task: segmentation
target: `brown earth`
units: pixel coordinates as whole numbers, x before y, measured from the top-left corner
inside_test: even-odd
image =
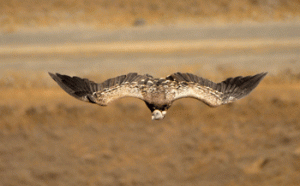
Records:
[[[254,92],[247,97],[232,104],[215,108],[211,108],[200,102],[190,99],[183,99],[175,102],[168,112],[166,118],[161,121],[151,121],[151,114],[142,101],[130,98],[119,100],[106,107],[101,107],[79,101],[69,96],[57,86],[47,86],[43,84],[31,84],[23,86],[27,79],[15,78],[14,86],[1,80],[0,97],[0,185],[135,185],[298,185],[300,181],[300,108],[300,89],[299,74],[286,74],[274,76],[268,75]],[[37,77],[31,81],[39,82]],[[225,73],[224,78],[230,76]]]
[[[169,0],[154,0],[150,1],[140,0],[63,0],[55,0],[51,1],[45,0],[0,0],[0,26],[2,31],[11,32],[26,28],[33,29],[43,27],[48,27],[69,28],[71,24],[76,27],[89,26],[99,28],[118,28],[126,26],[139,25],[143,24],[150,25],[187,24],[227,23],[248,22],[285,21],[299,21],[300,9],[300,0],[241,0],[237,1],[227,0],[216,0],[212,1],[202,0],[195,0],[191,1],[179,0],[175,1]]]
[[[298,52],[298,37],[292,37],[288,42],[288,46],[294,43],[295,47],[283,48],[281,40],[276,40],[274,48],[279,47],[279,49],[262,48],[267,40],[261,40],[262,45],[259,49],[255,40],[250,40],[257,52],[241,50],[243,40],[237,43],[237,51],[228,50],[224,50],[229,56],[236,53],[245,53],[245,56],[233,60],[239,61],[248,56],[256,56],[260,53],[267,53],[265,63],[245,66],[243,75],[255,74],[248,70],[272,69],[279,73],[270,73],[262,82],[255,91],[245,98],[234,103],[216,108],[210,108],[202,103],[191,99],[183,99],[175,102],[169,110],[165,119],[161,121],[151,121],[151,114],[142,101],[129,98],[119,100],[106,107],[102,107],[78,101],[68,95],[56,85],[44,71],[48,66],[39,71],[38,65],[29,61],[50,61],[49,66],[69,62],[62,54],[73,55],[67,42],[62,49],[45,43],[48,48],[18,45],[11,56],[12,50],[4,43],[1,47],[1,65],[11,70],[1,69],[0,86],[0,186],[45,185],[78,185],[82,186],[123,185],[162,185],[166,186],[191,185],[300,185],[300,161],[300,76],[295,64],[299,61]],[[136,20],[143,19],[146,25],[194,24],[250,22],[283,21],[299,21],[300,5],[299,0],[251,0],[231,1],[227,0],[215,1],[198,0],[194,1],[174,1],[164,0],[144,1],[130,0],[124,1],[68,0],[40,1],[28,0],[0,0],[0,23],[1,31],[9,32],[46,27],[51,32],[55,26],[61,29],[74,27],[115,28],[133,26]],[[171,72],[165,72],[164,68],[152,68],[152,72],[163,76],[179,69],[185,72],[197,72],[214,81],[220,81],[227,77],[241,73],[240,69],[235,71],[225,63],[213,72],[189,62],[177,63],[175,67],[168,67]],[[88,78],[101,81],[118,73],[129,70],[116,63],[104,73],[97,78],[91,69]],[[135,63],[134,70],[143,71],[164,60],[159,60],[154,64],[138,63],[139,58],[132,58]],[[216,55],[216,50],[202,51],[203,55],[208,53],[212,56]],[[99,46],[82,44],[88,51]],[[50,52],[52,61],[42,57]],[[293,52],[296,54],[291,56],[276,54]],[[21,65],[23,61],[31,63],[25,68]],[[82,66],[73,69],[72,73],[80,71]],[[211,59],[211,64],[222,57]],[[271,64],[273,55],[278,58]],[[60,70],[70,69],[62,65]],[[166,67],[171,63],[162,63]],[[207,46],[200,43],[201,48]],[[205,57],[201,63],[207,62]],[[220,46],[220,40],[215,44]],[[137,64],[146,66],[141,68]],[[121,55],[120,59],[127,56]],[[27,68],[32,64],[32,69]],[[73,66],[75,62],[68,64]]]

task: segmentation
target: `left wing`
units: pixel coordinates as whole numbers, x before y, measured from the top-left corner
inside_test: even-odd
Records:
[[[139,75],[136,73],[130,73],[126,75],[123,75],[113,78],[107,80],[102,83],[96,83],[87,79],[80,78],[76,76],[72,77],[65,75],[49,73],[50,76],[57,82],[59,86],[63,89],[70,95],[80,100],[84,101],[98,104],[102,106],[106,106],[110,102],[120,98],[127,97],[133,97],[138,98],[144,100],[142,89],[143,85],[151,76],[147,75]]]
[[[262,73],[251,76],[242,77],[240,76],[233,78],[229,78],[219,83],[215,83],[211,81],[195,75],[188,73],[182,73],[178,72],[171,75],[165,79],[176,82],[176,86],[173,86],[169,92],[171,92],[167,95],[167,99],[172,102],[178,99],[190,97],[191,98],[195,98],[205,103],[210,106],[214,107],[233,102],[244,97],[250,93],[259,83],[266,75],[268,73]]]

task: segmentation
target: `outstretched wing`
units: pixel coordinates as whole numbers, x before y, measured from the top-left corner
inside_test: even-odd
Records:
[[[102,106],[106,106],[110,102],[120,98],[127,97],[133,97],[138,98],[144,100],[143,94],[140,87],[147,78],[152,76],[146,75],[139,75],[136,73],[130,73],[126,75],[123,75],[113,78],[107,80],[102,83],[96,83],[87,79],[83,79],[76,76],[72,77],[65,75],[58,74],[58,73],[54,74],[49,72],[49,75],[57,82],[59,86],[72,96],[83,101],[94,103],[98,104]]]
[[[242,98],[249,94],[259,83],[266,75],[268,73],[262,73],[251,76],[242,77],[240,76],[233,78],[229,78],[219,83],[215,83],[211,81],[195,75],[188,73],[183,73],[177,72],[167,77],[166,79],[171,81],[175,81],[176,85],[171,88],[169,96],[167,94],[167,99],[172,102],[178,99],[183,98],[189,97],[198,99],[210,106],[218,106],[224,104],[230,103]]]

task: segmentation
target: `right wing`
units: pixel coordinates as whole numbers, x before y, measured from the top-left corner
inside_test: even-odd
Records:
[[[84,78],[84,79],[77,77],[76,76],[72,77],[65,75],[58,74],[58,73],[54,74],[49,72],[49,75],[57,82],[59,86],[69,94],[74,97],[80,100],[84,101],[98,104],[102,106],[106,106],[110,102],[120,98],[127,97],[131,97],[138,98],[144,100],[144,97],[141,88],[142,84],[152,76],[146,75],[139,75],[136,73],[130,73],[126,75],[122,75],[114,78],[109,79],[103,82],[98,84],[94,82]]]
[[[178,99],[190,97],[191,98],[195,98],[205,103],[210,106],[214,107],[233,102],[244,97],[250,93],[259,83],[266,75],[268,73],[263,73],[257,74],[253,76],[248,76],[244,77],[240,76],[233,78],[229,78],[219,83],[215,83],[211,81],[195,75],[188,73],[183,73],[177,72],[167,77],[166,79],[176,82],[176,87],[172,86],[170,89],[170,97],[166,99],[172,102]]]

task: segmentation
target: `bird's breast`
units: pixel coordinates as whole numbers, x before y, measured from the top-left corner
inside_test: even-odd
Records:
[[[152,104],[163,105],[168,103],[166,98],[166,94],[165,89],[161,86],[153,86],[149,87],[145,93],[145,97],[148,102]]]

